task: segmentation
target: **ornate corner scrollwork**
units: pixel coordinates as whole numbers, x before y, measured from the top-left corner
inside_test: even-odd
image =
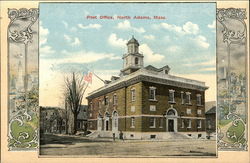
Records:
[[[246,94],[246,72],[245,68],[247,63],[245,61],[244,56],[246,59],[247,53],[247,29],[245,21],[247,18],[247,14],[246,9],[240,8],[217,8],[217,22],[219,23],[217,26],[217,37],[220,42],[216,42],[220,49],[221,47],[220,51],[217,51],[217,57],[221,59],[218,60],[218,67],[226,71],[226,78],[222,75],[218,74],[218,78],[224,80],[218,80],[218,85],[221,85],[220,89],[218,89],[218,117],[218,128],[217,132],[218,150],[247,150],[248,147],[247,142],[248,141],[247,136],[248,133],[247,128],[247,123],[246,119],[247,115]],[[243,59],[238,60],[240,53]],[[234,64],[236,59],[238,64],[236,65]],[[226,43],[226,46],[223,45],[223,42]],[[222,48],[225,50],[222,53]]]
[[[29,10],[25,8],[22,8],[18,10],[16,9],[8,9],[8,17],[10,18],[9,29],[8,27],[9,38],[13,41],[18,43],[22,43],[27,44],[27,43],[32,41],[32,37],[33,37],[31,26],[37,21],[39,13],[39,10],[36,8],[29,9]],[[27,21],[31,21],[30,22],[24,29],[20,29],[18,32],[16,29],[12,30],[11,27],[17,20]]]
[[[246,19],[247,18],[246,9],[238,8],[220,8],[218,9],[217,10],[217,20],[223,25],[224,29],[222,32],[223,32],[223,40],[229,44],[234,43],[238,43],[242,41],[242,40],[246,38],[246,25],[244,21],[244,19]],[[233,19],[241,22],[244,27],[243,26],[243,31],[239,30],[239,29],[236,31],[232,29],[229,28],[225,23],[227,19]]]
[[[8,137],[8,146],[10,150],[30,150],[38,148],[38,83],[28,82],[30,80],[35,81],[31,78],[39,74],[29,74],[29,67],[28,63],[29,57],[33,57],[38,54],[38,49],[34,52],[29,51],[30,47],[35,45],[36,48],[39,40],[33,40],[34,32],[38,33],[38,27],[37,22],[39,14],[38,8],[32,8],[30,9],[22,8],[20,9],[8,9],[8,16],[10,20],[8,27],[8,46],[11,47],[8,52],[9,54],[9,73],[11,77],[12,75],[11,81],[15,83],[22,83],[17,85],[19,86],[9,84],[9,110]],[[20,67],[15,68],[15,63],[17,62],[17,58],[19,59]],[[37,66],[38,69],[38,61],[36,66],[33,62],[33,68]],[[12,47],[20,47],[16,49]],[[29,85],[31,89],[27,89]],[[10,67],[11,68],[13,72],[10,71]],[[17,55],[18,57],[12,57]],[[35,27],[33,25],[36,23]],[[15,54],[18,52],[20,54]],[[10,78],[9,81],[10,84]]]

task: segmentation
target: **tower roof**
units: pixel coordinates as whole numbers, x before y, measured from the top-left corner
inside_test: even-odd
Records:
[[[139,43],[134,37],[133,35],[132,38],[128,41],[127,45],[130,44],[135,44],[139,45]]]

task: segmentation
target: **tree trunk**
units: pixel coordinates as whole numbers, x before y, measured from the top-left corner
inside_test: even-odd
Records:
[[[77,115],[78,114],[74,113],[74,121],[73,134],[76,134],[77,130]]]
[[[65,124],[65,133],[68,134],[68,119],[66,119]]]

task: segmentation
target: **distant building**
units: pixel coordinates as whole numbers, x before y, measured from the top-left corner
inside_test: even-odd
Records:
[[[87,98],[89,107],[89,129],[99,131],[99,135],[105,137],[107,136],[111,137],[114,132],[117,138],[121,130],[122,131],[126,139],[135,139],[164,138],[170,132],[179,133],[198,138],[201,137],[205,137],[205,90],[208,89],[204,82],[184,78],[175,76],[169,74],[170,69],[167,65],[161,68],[157,68],[151,65],[144,67],[143,54],[139,53],[139,42],[133,37],[127,44],[128,49],[127,53],[123,55],[123,69],[122,69],[119,77],[112,77],[110,82],[106,82],[106,85],[90,93]]]
[[[73,115],[69,109],[68,107],[68,110],[57,107],[40,107],[40,128],[41,132],[48,133],[67,133],[69,130],[69,134],[71,132],[72,128],[73,119],[72,116]],[[77,117],[77,130],[79,131],[83,131],[86,129],[87,125],[87,115],[88,117],[87,110],[88,105],[81,105],[80,111]]]
[[[216,106],[211,107],[205,114],[206,120],[206,132],[209,133],[215,133],[216,131]]]
[[[88,105],[81,105],[80,111],[77,117],[77,130],[80,131],[85,131],[83,130],[87,129],[88,113],[87,114]]]
[[[65,114],[65,110],[57,107],[40,107],[40,132],[43,133],[65,133],[66,129],[66,123]]]

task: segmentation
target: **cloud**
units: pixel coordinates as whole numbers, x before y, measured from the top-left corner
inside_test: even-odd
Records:
[[[199,72],[210,71],[214,71],[215,72],[216,71],[216,67],[209,67],[207,68],[202,68],[198,70]]]
[[[41,46],[47,43],[47,38],[49,34],[49,30],[48,29],[43,27],[42,24],[42,22],[40,22],[39,35],[39,42],[40,46]]]
[[[210,45],[207,41],[206,37],[202,36],[203,35],[200,35],[196,36],[197,37],[190,39],[192,40],[199,46],[203,48],[207,49]]]
[[[193,23],[189,21],[187,22],[182,26],[179,26],[172,24],[165,23],[155,24],[151,26],[155,29],[159,29],[162,28],[167,30],[170,31],[174,32],[178,34],[184,35],[188,34],[192,34],[195,35],[199,33],[199,27],[198,25]]]
[[[52,54],[56,52],[51,48],[53,47],[46,45],[41,47],[40,46],[39,51],[40,55],[43,56],[47,54]]]
[[[75,27],[71,27],[70,30],[72,32],[76,32],[77,30],[77,28]]]
[[[48,45],[47,44],[47,39],[49,34],[49,30],[46,28],[42,26],[42,22],[40,22],[39,35],[39,54],[42,56],[44,56],[48,54],[52,54],[56,52],[52,49],[52,47]]]
[[[155,36],[153,35],[144,35],[144,38],[150,40],[154,40],[155,38]]]
[[[118,23],[116,27],[117,29],[126,30],[132,30],[139,33],[144,33],[145,31],[145,29],[141,27],[139,28],[138,28],[131,26],[131,23],[127,20],[126,20],[123,22]]]
[[[73,43],[72,41],[72,46],[76,46],[80,45],[80,41],[79,38],[75,37]]]
[[[68,23],[66,21],[62,21],[63,24],[66,29],[68,28]]]
[[[176,45],[172,46],[171,46],[167,48],[167,51],[172,52],[176,52],[181,49],[179,46],[174,46]]]
[[[163,60],[161,59],[164,59],[164,56],[160,54],[154,53],[152,49],[146,44],[142,44],[140,47],[140,51],[143,53],[145,60],[145,62],[151,63],[155,62],[159,62]]]
[[[213,29],[215,29],[216,25],[216,22],[214,21],[213,20],[212,24],[208,24],[208,26],[207,24],[208,28]]]
[[[184,33],[191,34],[197,34],[199,31],[199,26],[197,24],[193,24],[193,23],[189,21],[188,23],[187,21],[187,23],[183,25],[183,30],[186,32]]]
[[[63,36],[66,41],[72,46],[79,46],[81,43],[80,39],[77,37],[72,37],[68,35],[64,34]]]
[[[99,24],[92,24],[86,25],[86,26],[82,24],[78,24],[78,27],[82,29],[99,29],[103,26]]]
[[[68,35],[65,34],[63,35],[65,40],[69,42],[71,41],[71,37]]]
[[[58,59],[57,58],[57,63],[88,63],[95,62],[102,59],[105,59],[116,60],[121,58],[112,53],[95,53],[97,52],[83,50],[75,52],[70,52],[66,50],[63,50],[62,52],[65,56],[64,58]]]
[[[116,34],[114,33],[113,33],[109,36],[108,41],[108,43],[113,46],[117,47],[126,48],[126,46],[127,40],[123,40],[122,38],[118,38]]]
[[[212,59],[205,61],[203,61],[195,63],[189,63],[184,64],[182,65],[190,67],[197,66],[214,66],[215,68],[216,64],[216,58],[212,58]]]

